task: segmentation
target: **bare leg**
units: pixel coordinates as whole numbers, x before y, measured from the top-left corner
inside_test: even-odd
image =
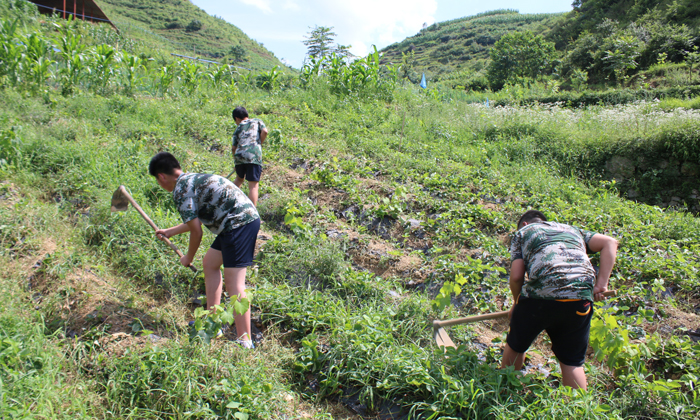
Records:
[[[587,387],[587,381],[583,366],[572,366],[566,365],[560,362],[560,366],[562,373],[562,385],[570,387],[574,389],[580,388],[586,391]]]
[[[503,354],[501,369],[510,366],[514,366],[515,370],[521,370],[524,362],[526,353],[520,353],[516,352],[506,343]]]
[[[244,179],[237,176],[236,177],[234,181],[234,184],[238,187],[240,188],[244,181]]]
[[[208,309],[212,309],[214,305],[220,305],[222,288],[222,281],[220,269],[223,263],[222,254],[221,252],[210,248],[205,255],[203,261],[203,267],[205,278],[205,284]]]
[[[231,297],[237,295],[241,298],[246,298],[245,287],[246,266],[239,268],[224,268],[224,280],[226,284],[226,289]],[[251,330],[250,309],[242,315],[235,314],[235,322],[238,338],[244,340],[252,340]]]
[[[257,208],[258,195],[259,183],[258,181],[249,181],[248,183],[249,189],[249,193],[248,195],[250,199]]]

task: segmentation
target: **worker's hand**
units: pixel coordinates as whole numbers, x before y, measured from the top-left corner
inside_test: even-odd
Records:
[[[605,300],[607,298],[602,294],[608,290],[607,286],[594,286],[593,293],[595,303],[596,302]]]
[[[186,267],[190,266],[192,262],[192,258],[191,258],[187,255],[183,255],[180,260],[181,264]]]
[[[163,238],[170,238],[171,234],[170,235],[169,229],[157,229],[155,233],[157,238],[161,240],[163,240]]]

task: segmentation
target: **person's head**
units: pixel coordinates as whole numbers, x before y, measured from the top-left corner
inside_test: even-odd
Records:
[[[517,224],[517,230],[521,229],[522,227],[526,225],[534,222],[538,222],[547,221],[546,216],[541,212],[537,210],[528,210],[521,216]]]
[[[249,117],[247,110],[243,107],[241,106],[237,106],[232,112],[232,116],[237,125],[238,124],[243,120]]]
[[[176,158],[169,152],[160,152],[151,159],[149,166],[149,174],[155,177],[160,186],[169,191],[171,191],[174,186],[177,176],[181,171],[180,165]]]

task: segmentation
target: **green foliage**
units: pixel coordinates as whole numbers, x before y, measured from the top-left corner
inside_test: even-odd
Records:
[[[528,32],[505,34],[494,46],[490,51],[491,59],[488,71],[488,76],[491,86],[496,89],[500,89],[504,84],[515,82],[523,78],[536,79],[551,72],[552,64],[554,57],[554,44],[547,41],[542,37]]]
[[[212,311],[205,309],[201,307],[197,307],[194,312],[194,323],[189,328],[189,335],[190,341],[201,340],[203,343],[210,344],[212,339],[216,338],[220,333],[223,326],[228,325],[233,325],[235,315],[244,315],[250,308],[250,297],[240,299],[238,296],[231,296],[231,302],[227,305],[215,305]]]

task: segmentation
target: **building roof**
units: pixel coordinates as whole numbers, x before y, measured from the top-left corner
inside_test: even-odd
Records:
[[[114,25],[96,3],[91,0],[28,0],[37,5],[40,13],[49,14],[56,12],[65,18],[74,14],[76,19],[81,19],[85,20],[106,22]]]

